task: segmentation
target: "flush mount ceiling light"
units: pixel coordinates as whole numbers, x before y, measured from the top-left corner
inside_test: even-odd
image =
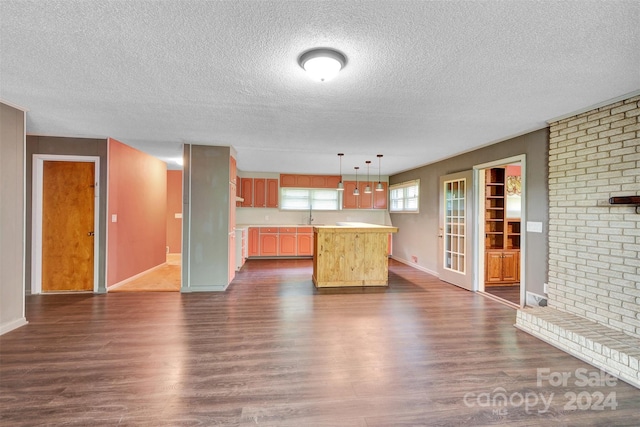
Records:
[[[333,79],[346,64],[346,57],[341,53],[333,49],[325,48],[318,48],[307,51],[300,56],[298,60],[301,67],[315,80],[323,82]]]

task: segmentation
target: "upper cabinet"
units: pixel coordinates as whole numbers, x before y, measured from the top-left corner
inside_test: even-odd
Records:
[[[290,174],[280,174],[280,186],[283,187],[312,188],[336,188],[341,179],[340,176],[330,175],[312,175]]]
[[[243,200],[240,206],[243,207],[253,207],[253,178],[246,178],[242,177],[244,178],[240,178],[240,191],[241,195],[240,196]]]
[[[375,191],[376,182],[370,182],[371,193],[364,193],[367,182],[358,182],[357,185],[360,195],[352,195],[356,187],[356,181],[344,181],[343,204],[343,209],[387,209],[388,189],[388,185],[385,181],[383,184],[384,191]]]
[[[242,207],[256,207],[277,208],[279,199],[279,190],[278,179],[272,178],[244,178],[240,178],[240,188],[241,197],[245,200],[239,205]]]

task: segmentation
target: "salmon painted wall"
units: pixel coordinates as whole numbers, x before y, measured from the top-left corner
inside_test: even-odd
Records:
[[[107,220],[108,224],[107,259],[107,286],[111,286],[142,272],[164,263],[166,259],[166,221],[167,191],[166,164],[160,160],[109,137],[108,142],[108,193]]]
[[[181,253],[182,231],[182,221],[181,217],[182,211],[182,170],[167,170],[167,193],[166,232],[166,244],[169,253]],[[180,218],[176,218],[176,214],[180,214]]]

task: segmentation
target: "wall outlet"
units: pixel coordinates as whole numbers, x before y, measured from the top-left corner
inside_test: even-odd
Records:
[[[548,294],[548,285],[549,284],[545,283],[543,285],[543,292],[546,294]]]

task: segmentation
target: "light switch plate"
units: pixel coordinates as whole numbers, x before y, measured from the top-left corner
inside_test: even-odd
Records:
[[[117,214],[112,214],[111,217],[111,222],[113,223],[117,223]]]
[[[181,219],[182,217],[182,213],[175,213],[174,217],[177,219]]]
[[[542,226],[543,226],[542,222],[539,222],[527,221],[527,225],[526,228],[527,232],[542,233]]]

